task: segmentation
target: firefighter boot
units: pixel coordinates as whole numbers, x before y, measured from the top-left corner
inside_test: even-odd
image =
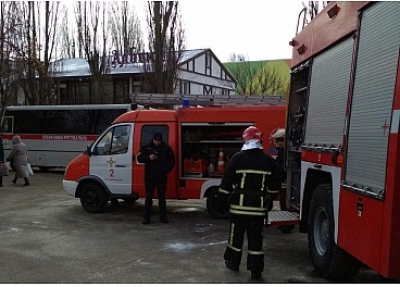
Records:
[[[23,186],[29,186],[30,184],[27,177],[25,177],[24,180],[25,182]]]
[[[161,217],[160,220],[162,223],[168,223],[169,222],[167,218],[165,217]]]
[[[228,267],[230,269],[234,271],[239,271],[239,266],[230,261],[225,260],[225,264],[227,268]]]
[[[260,279],[262,275],[261,276],[261,272],[259,272],[251,271],[251,279]]]

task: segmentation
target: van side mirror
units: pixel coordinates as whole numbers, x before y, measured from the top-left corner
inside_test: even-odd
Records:
[[[89,144],[86,149],[86,153],[90,156],[92,155],[91,148],[91,147]]]

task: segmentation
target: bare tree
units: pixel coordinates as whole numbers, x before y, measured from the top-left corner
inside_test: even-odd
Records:
[[[148,10],[147,19],[149,31],[149,38],[150,63],[149,67],[152,73],[147,73],[145,81],[145,85],[147,92],[158,93],[173,93],[176,85],[177,68],[180,56],[185,47],[185,36],[179,9],[178,1],[154,1],[148,3]]]
[[[47,1],[39,2],[29,1],[27,2],[18,2],[22,22],[25,23],[16,33],[20,33],[19,42],[15,43],[15,49],[18,53],[18,62],[23,68],[23,76],[21,81],[27,103],[30,104],[50,104],[55,102],[54,82],[49,73],[49,66],[55,55],[54,55],[57,43],[56,38],[58,34],[58,22],[60,10],[60,1]]]
[[[114,1],[110,3],[111,9],[111,13],[109,17],[109,25],[110,29],[111,43],[112,47],[123,54],[129,54],[132,49],[139,52],[144,50],[143,36],[141,30],[140,22],[138,17],[135,12],[132,2],[126,1]]]
[[[307,13],[307,14],[303,16],[306,17],[305,22],[306,24],[310,23],[313,18],[321,11],[324,9],[329,1],[308,1],[306,5],[306,2],[302,2],[304,8],[306,9]]]
[[[1,115],[5,106],[16,103],[16,98],[17,96],[21,71],[17,64],[15,51],[16,47],[15,43],[19,41],[18,36],[15,32],[23,25],[20,17],[18,17],[19,13],[19,8],[16,2],[12,1],[1,1],[0,4],[0,95]]]
[[[70,24],[70,20],[68,16],[70,11],[66,9],[66,12],[61,19],[62,23],[60,32],[59,43],[59,55],[61,59],[68,59],[75,58],[77,55],[76,50],[76,46],[77,46],[79,42],[77,40],[78,38],[76,34],[78,29]],[[83,57],[83,55],[80,56]]]
[[[84,1],[76,1],[74,6],[75,8],[75,16],[77,27],[77,37],[78,37],[77,41],[78,57],[83,59],[84,55],[84,39],[85,31],[86,15],[86,4],[88,4]]]
[[[108,17],[107,12],[109,3],[100,1],[91,1],[87,2],[81,1],[77,1],[75,4],[75,11],[77,23],[78,46],[79,56],[81,47],[83,46],[84,55],[89,65],[91,75],[90,79],[89,98],[84,101],[94,103],[112,103],[112,82],[111,77],[107,74],[109,66],[108,64],[107,51],[108,22]]]
[[[225,64],[227,68],[236,80],[236,93],[243,95],[275,95],[280,96],[286,94],[288,90],[289,80],[281,76],[277,68],[265,66],[265,61],[257,61],[255,62],[247,61],[245,56],[241,54],[232,54],[230,57],[230,63]]]

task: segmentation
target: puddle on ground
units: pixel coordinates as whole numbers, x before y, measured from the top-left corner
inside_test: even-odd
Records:
[[[174,212],[179,213],[186,213],[197,212],[201,211],[201,209],[193,207],[186,207],[182,208],[178,208],[174,210]]]
[[[216,226],[212,224],[197,224],[193,227],[195,228],[195,232],[205,232],[209,231],[212,227]]]
[[[225,239],[224,241],[213,242],[205,243],[200,243],[182,242],[167,243],[165,246],[165,249],[170,249],[177,252],[181,252],[188,251],[196,249],[200,249],[204,250],[205,247],[213,246],[218,245],[225,245],[226,243]]]
[[[6,229],[8,230],[0,231],[0,235],[9,233],[18,232],[22,231],[23,229],[15,227],[12,227],[8,228]]]

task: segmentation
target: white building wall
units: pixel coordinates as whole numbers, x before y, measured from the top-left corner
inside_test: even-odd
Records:
[[[201,84],[194,83],[190,83],[191,94],[198,95],[204,94],[203,93],[203,85]]]
[[[196,83],[201,83],[205,85],[210,85],[210,86],[222,88],[229,89],[229,88],[234,90],[234,83],[229,81],[218,78],[211,77],[204,75],[202,75],[191,73],[187,71],[182,71],[181,69],[178,74],[178,79]]]
[[[212,76],[215,77],[221,78],[221,67],[219,63],[214,59],[216,58],[212,58],[212,69],[211,67]]]
[[[195,72],[198,73],[205,74],[205,56],[204,54],[199,57],[195,59]]]

